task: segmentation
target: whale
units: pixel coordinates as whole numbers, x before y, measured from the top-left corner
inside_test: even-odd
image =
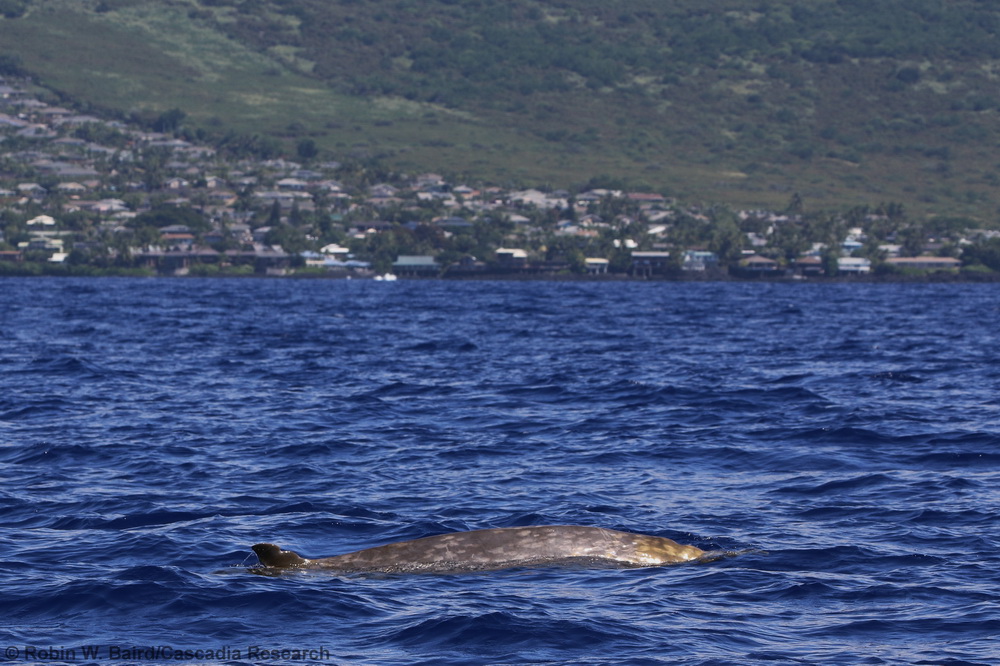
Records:
[[[711,555],[694,546],[680,544],[667,538],[596,527],[569,525],[493,528],[443,534],[387,544],[334,556],[310,559],[271,543],[259,543],[251,547],[262,566],[269,569],[303,569],[324,570],[337,573],[437,573],[495,570],[518,567],[569,566],[615,568],[651,567],[695,561]]]

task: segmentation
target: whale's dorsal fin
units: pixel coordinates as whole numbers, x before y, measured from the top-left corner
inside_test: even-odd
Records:
[[[267,567],[291,567],[303,565],[309,561],[292,551],[281,550],[277,545],[268,543],[262,543],[251,546],[257,556],[261,564]]]

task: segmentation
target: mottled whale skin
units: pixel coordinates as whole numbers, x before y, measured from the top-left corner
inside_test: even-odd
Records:
[[[552,565],[584,565],[622,568],[654,566],[685,562],[702,558],[706,553],[697,547],[679,544],[669,539],[594,527],[563,525],[498,528],[453,533],[388,544],[332,557],[308,559],[269,543],[254,544],[253,549],[262,565],[271,568],[295,568],[328,570],[339,573],[372,572],[455,572]]]

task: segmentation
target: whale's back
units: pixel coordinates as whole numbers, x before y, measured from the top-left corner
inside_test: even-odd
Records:
[[[498,569],[512,567],[578,563],[588,565],[625,567],[634,566],[654,566],[693,560],[705,553],[696,547],[678,544],[670,539],[585,526],[532,526],[488,529],[453,533],[388,544],[328,558],[307,560],[290,551],[283,551],[274,546],[258,551],[265,543],[254,547],[263,565],[279,567],[301,566],[334,570],[341,572],[436,572]]]

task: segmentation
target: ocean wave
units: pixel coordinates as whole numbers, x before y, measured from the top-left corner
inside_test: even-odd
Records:
[[[1000,318],[992,288],[976,285],[798,285],[505,283],[501,285],[401,281],[388,290],[358,281],[4,280],[9,306],[0,325],[0,546],[9,634],[15,645],[131,645],[327,647],[331,661],[382,663],[677,663],[989,663],[997,651],[997,593],[988,584],[999,561],[993,527],[1000,504],[996,389],[1000,372],[990,352]],[[321,572],[260,576],[250,546],[266,540],[317,557],[452,531],[545,524],[582,524],[652,534],[734,556],[697,564],[620,570],[544,567],[475,574],[339,576]]]

